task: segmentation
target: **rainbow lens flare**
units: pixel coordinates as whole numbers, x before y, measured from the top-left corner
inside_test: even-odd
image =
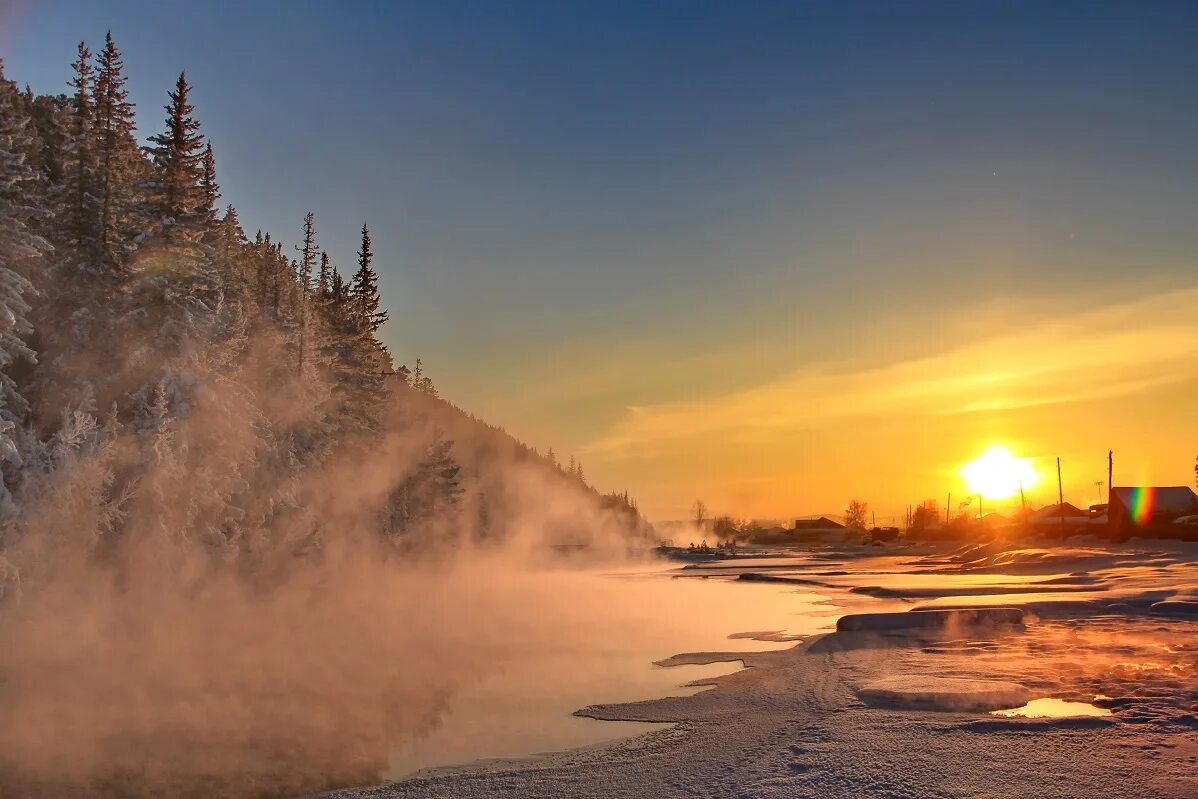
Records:
[[[1133,522],[1138,526],[1144,526],[1150,523],[1154,501],[1154,490],[1150,487],[1139,487],[1132,489],[1130,496],[1130,511]]]

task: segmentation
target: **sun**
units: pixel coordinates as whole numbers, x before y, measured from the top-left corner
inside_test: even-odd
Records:
[[[965,466],[962,473],[969,485],[972,492],[986,499],[1000,500],[1009,498],[1037,483],[1038,477],[1029,460],[1015,457],[1006,447],[995,445],[979,457]]]

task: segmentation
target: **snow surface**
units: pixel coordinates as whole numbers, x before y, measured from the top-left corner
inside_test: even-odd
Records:
[[[1198,594],[1198,546],[1025,550],[1005,557],[1002,548],[916,559],[840,550],[769,570],[772,576],[810,575],[815,568],[843,573],[820,578],[837,584],[824,592],[846,612],[902,613],[911,609],[910,598],[852,592],[859,586],[941,585],[942,595],[923,595],[933,608],[947,605],[1020,607],[1027,626],[996,628],[965,626],[930,640],[918,630],[909,635],[827,634],[781,651],[741,653],[746,669],[713,680],[714,687],[697,695],[583,708],[578,713],[598,719],[677,723],[673,726],[609,745],[525,760],[479,763],[395,784],[343,791],[339,799],[407,797],[591,797],[607,799],[662,797],[733,797],[737,799],[987,797],[993,799],[1093,799],[1114,796],[1180,799],[1198,796],[1198,619],[1156,603],[1193,600]],[[871,687],[926,697],[943,710],[952,698],[1000,700],[1010,708],[1043,697],[1086,702],[1113,711],[1109,718],[1003,718],[955,706],[951,712],[930,712],[864,701]],[[1036,593],[1004,593],[1020,574],[1044,577]],[[668,658],[661,663],[692,663],[733,658],[732,652]],[[1053,591],[1053,585],[1080,585],[1071,577],[1087,578],[1091,591]],[[710,577],[734,579],[739,570],[716,562]],[[953,592],[970,585],[977,593]]]

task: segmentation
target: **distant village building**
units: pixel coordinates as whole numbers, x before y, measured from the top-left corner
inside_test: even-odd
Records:
[[[806,544],[826,542],[830,539],[840,540],[849,532],[846,526],[825,516],[812,519],[796,519],[793,528],[776,527],[754,531],[751,537],[752,544]]]
[[[1161,487],[1146,486],[1142,487],[1115,487],[1111,489],[1109,505],[1107,511],[1110,529],[1113,535],[1123,538],[1135,535],[1144,535],[1191,540],[1198,540],[1198,522],[1186,523],[1186,517],[1198,515],[1198,495],[1187,486],[1173,486]]]
[[[1067,501],[1063,503],[1048,505],[1031,512],[1028,517],[1028,522],[1034,525],[1048,523],[1060,523],[1063,518],[1067,521],[1088,521],[1091,515],[1088,510],[1082,510]]]
[[[1027,525],[1040,533],[1051,535],[1072,535],[1086,532],[1092,529],[1099,533],[1105,526],[1105,517],[1098,517],[1087,509],[1083,510],[1068,502],[1045,506],[1029,513],[1026,520]]]
[[[803,531],[817,531],[840,530],[847,529],[844,525],[824,516],[815,519],[796,519],[793,530],[796,532]]]

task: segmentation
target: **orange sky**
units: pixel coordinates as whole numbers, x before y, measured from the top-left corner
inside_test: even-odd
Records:
[[[353,269],[360,225],[369,222],[389,323],[380,331],[398,362],[422,364],[446,398],[538,447],[581,458],[588,477],[602,490],[630,490],[654,519],[682,518],[698,496],[715,511],[753,517],[840,512],[856,496],[893,521],[913,502],[964,493],[961,465],[1000,441],[1047,473],[1062,456],[1067,497],[1080,505],[1095,501],[1108,447],[1115,449],[1117,482],[1190,483],[1196,446],[1198,187],[1198,104],[1193,102],[1198,14],[1192,3],[949,3],[916,15],[903,3],[770,3],[749,13],[738,3],[666,6],[551,3],[533,13],[482,3],[467,15],[450,4],[374,4],[366,22],[338,6],[293,16],[289,35],[263,45],[272,12],[260,4],[207,4],[165,36],[139,3],[63,2],[0,4],[0,38],[9,75],[41,92],[65,92],[76,43],[112,28],[124,52],[142,134],[158,129],[164,93],[184,67],[217,158],[222,193],[246,226],[293,246],[306,211],[316,214],[319,242],[344,273]],[[277,124],[319,96],[320,124]],[[295,60],[318,45],[327,54],[319,71]],[[1053,499],[1048,478],[1032,493],[1034,503]]]
[[[954,506],[968,491],[960,470],[993,443],[1005,444],[1018,456],[1031,458],[1042,479],[1028,496],[1036,505],[1056,500],[1055,457],[1062,457],[1066,499],[1083,506],[1100,500],[1095,482],[1106,480],[1106,449],[1116,450],[1115,483],[1188,484],[1192,478],[1198,381],[1198,288],[1154,293],[1133,300],[1097,302],[1090,308],[1057,314],[1041,308],[993,313],[987,325],[976,316],[947,323],[903,358],[870,362],[879,341],[705,397],[630,407],[580,448],[589,473],[596,481],[631,485],[656,518],[685,517],[693,500],[701,496],[715,513],[768,517],[841,511],[854,496],[867,501],[887,522],[902,515],[908,503],[954,494]],[[998,510],[1012,507],[1010,502],[992,504]]]

